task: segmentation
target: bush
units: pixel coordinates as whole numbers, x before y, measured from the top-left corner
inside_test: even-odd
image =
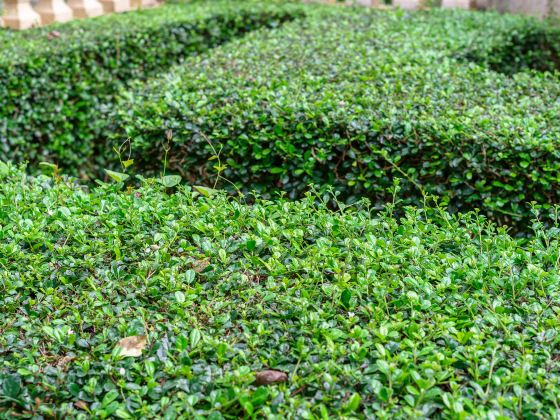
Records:
[[[537,21],[528,19],[518,27],[513,28],[496,39],[492,37],[488,40],[479,39],[477,47],[472,49],[468,48],[462,53],[464,57],[487,66],[496,71],[511,75],[520,71],[535,70],[540,72],[560,70],[560,31],[558,27],[545,25]]]
[[[78,184],[60,178],[32,177],[0,164],[0,304],[2,308],[0,343],[0,416],[86,417],[221,417],[263,416],[279,418],[340,416],[377,417],[554,417],[559,396],[558,321],[560,294],[558,229],[544,231],[536,227],[536,237],[523,245],[475,214],[452,216],[436,208],[420,210],[409,208],[402,219],[394,219],[391,209],[374,213],[365,202],[334,212],[316,203],[317,196],[294,202],[256,199],[254,205],[204,190],[202,194],[185,187],[166,191],[154,181],[145,181],[142,187],[121,190],[121,185],[103,185],[89,191]],[[124,357],[118,343],[125,337],[135,337],[137,357]],[[265,369],[274,370],[283,383],[260,387]]]
[[[261,26],[272,26],[298,15],[298,7],[246,2],[213,2],[206,4],[164,6],[160,8],[79,21],[22,32],[0,32],[0,81],[0,159],[17,161],[36,161],[47,160],[57,162],[75,173],[88,174],[105,165],[105,161],[93,162],[93,156],[107,158],[111,148],[102,140],[108,136],[102,134],[117,92],[135,79],[146,79],[180,61],[187,56],[195,54]]]
[[[476,13],[437,11],[416,14],[355,9],[331,11],[317,8],[307,18],[270,31],[258,31],[188,61],[154,83],[135,88],[121,101],[117,141],[132,138],[132,151],[142,168],[161,167],[168,134],[173,133],[168,167],[197,182],[213,182],[217,173],[215,155],[220,154],[219,173],[245,191],[256,189],[265,194],[279,189],[292,197],[301,196],[309,183],[334,185],[351,202],[365,195],[382,204],[394,177],[405,178],[404,194],[409,202],[416,203],[425,193],[445,196],[452,211],[479,208],[496,221],[512,223],[525,222],[531,217],[528,202],[551,203],[559,202],[560,138],[559,73],[530,71],[550,54],[544,49],[520,60],[513,73],[504,67],[509,49],[499,59],[490,53],[504,43],[513,44],[520,34],[538,27],[552,38],[559,34],[551,26],[523,17]]]

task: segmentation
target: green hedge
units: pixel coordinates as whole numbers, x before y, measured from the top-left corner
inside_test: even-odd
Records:
[[[559,73],[534,72],[553,52],[545,47],[518,55],[516,65],[511,59],[517,40],[538,30],[559,41],[559,32],[548,24],[522,17],[463,12],[436,11],[421,13],[385,12],[335,8],[309,10],[307,18],[271,31],[258,31],[179,66],[156,82],[133,89],[121,102],[117,141],[132,138],[132,151],[141,168],[161,168],[167,133],[173,132],[168,167],[197,182],[213,182],[216,173],[214,155],[219,152],[221,175],[247,192],[254,188],[262,192],[285,191],[292,197],[300,196],[309,183],[334,185],[351,201],[365,195],[382,204],[394,177],[404,178],[405,199],[416,203],[423,193],[446,196],[451,210],[479,208],[500,222],[526,221],[530,211],[527,202],[552,203],[559,202],[560,135]]]
[[[93,156],[107,157],[111,152],[102,135],[117,92],[135,79],[146,79],[156,75],[186,57],[200,52],[258,27],[275,25],[299,14],[297,6],[226,1],[197,4],[169,5],[160,8],[79,21],[22,32],[0,31],[0,159],[17,161],[54,161],[74,172],[84,174],[93,172],[106,163],[102,160],[94,164]]]
[[[526,19],[498,35],[494,33],[490,38],[477,37],[475,46],[472,42],[459,55],[468,60],[474,61],[487,66],[496,71],[511,75],[521,71],[534,70],[542,72],[560,70],[560,26],[558,21],[549,21],[545,23],[531,19]]]
[[[560,295],[558,228],[545,232],[536,226],[536,237],[523,245],[475,215],[451,216],[436,209],[408,209],[402,219],[393,218],[391,208],[373,213],[365,202],[336,212],[318,204],[315,195],[301,201],[268,202],[257,198],[253,206],[220,194],[206,197],[185,187],[165,191],[151,180],[138,188],[121,189],[119,185],[103,185],[89,191],[75,183],[60,178],[32,177],[0,164],[0,417],[95,418],[213,417],[331,418],[349,417],[442,418],[554,418],[560,393],[559,331]],[[148,337],[139,357],[126,357],[114,351],[121,338],[144,335]],[[266,368],[287,373],[287,382],[259,387],[253,381]]]

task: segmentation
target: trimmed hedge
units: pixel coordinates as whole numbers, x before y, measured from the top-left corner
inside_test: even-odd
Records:
[[[560,41],[560,32],[549,24],[523,17],[453,11],[413,13],[311,8],[307,18],[270,31],[259,31],[190,60],[155,82],[132,89],[119,106],[118,141],[131,137],[133,154],[142,168],[161,168],[167,135],[173,133],[168,167],[197,182],[213,182],[216,174],[214,155],[220,153],[220,174],[243,190],[256,189],[261,192],[284,191],[291,197],[301,196],[309,183],[334,185],[350,202],[365,195],[382,204],[394,177],[405,178],[404,197],[414,204],[425,193],[445,196],[452,210],[479,208],[499,222],[526,222],[530,214],[528,202],[551,203],[559,202],[560,140],[560,73],[533,71],[554,54],[544,46],[524,54],[510,58],[517,39],[530,39],[522,34],[546,33],[549,40]]]
[[[153,181],[123,190],[121,185],[102,185],[90,191],[66,179],[28,176],[2,163],[0,175],[0,417],[28,416],[86,418],[222,417],[321,418],[333,417],[460,418],[554,418],[560,393],[559,331],[560,295],[558,228],[545,232],[536,226],[536,237],[523,245],[475,214],[452,216],[437,209],[408,210],[402,219],[392,217],[392,207],[376,214],[364,202],[335,213],[318,203],[314,195],[298,202],[256,200],[252,207],[221,194],[205,197],[187,187],[165,191]],[[147,340],[138,357],[125,357],[115,349],[122,338],[145,336]],[[257,386],[254,381],[265,368],[287,373],[287,381],[269,386]]]
[[[101,133],[106,125],[117,92],[135,79],[146,79],[189,56],[200,52],[259,27],[276,25],[301,14],[297,6],[247,2],[220,2],[198,4],[171,5],[153,9],[72,22],[23,32],[0,31],[0,159],[16,161],[54,161],[74,173],[86,174],[97,171],[107,163],[102,159],[115,158]],[[93,156],[101,158],[100,162],[93,162]]]
[[[499,36],[484,40],[480,38],[476,40],[478,45],[474,48],[466,47],[462,54],[465,58],[485,65],[496,71],[511,75],[521,71],[532,70],[543,72],[551,72],[560,70],[560,28],[557,21],[550,21],[545,24],[536,20],[528,19],[518,27],[514,27]]]

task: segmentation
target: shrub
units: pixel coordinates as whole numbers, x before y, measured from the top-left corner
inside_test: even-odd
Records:
[[[420,210],[409,208],[402,219],[393,218],[391,208],[374,213],[365,202],[334,212],[319,204],[313,195],[295,202],[255,200],[255,205],[204,190],[202,194],[183,186],[174,192],[148,180],[141,187],[122,190],[122,185],[102,185],[88,191],[78,184],[60,178],[32,177],[0,164],[0,306],[0,416],[88,417],[221,417],[342,417],[553,417],[559,396],[558,319],[560,296],[558,228],[546,232],[536,226],[536,237],[523,245],[475,214],[452,216],[436,208]],[[262,383],[264,369],[287,373],[287,381],[271,386],[256,386],[255,379]],[[124,356],[114,349],[125,337],[135,337],[137,357]]]
[[[446,196],[451,210],[479,208],[499,222],[526,222],[531,214],[527,202],[558,203],[560,159],[559,140],[560,113],[558,73],[527,71],[538,55],[516,67],[516,74],[491,70],[500,60],[489,63],[489,52],[523,31],[538,26],[553,38],[555,29],[523,17],[476,13],[436,11],[416,14],[336,8],[336,12],[314,8],[307,18],[270,31],[258,31],[188,61],[154,83],[135,88],[121,101],[117,141],[132,138],[132,152],[143,168],[162,164],[167,133],[173,133],[168,167],[197,182],[210,182],[216,175],[214,155],[220,154],[219,173],[245,191],[254,189],[264,193],[280,189],[293,198],[301,195],[309,183],[334,185],[350,202],[365,195],[382,204],[394,177],[405,178],[404,195],[413,204],[425,193]]]
[[[37,161],[46,160],[58,162],[75,173],[88,174],[98,169],[92,156],[106,157],[111,153],[101,134],[118,90],[125,87],[134,79],[146,79],[180,61],[187,56],[195,54],[261,26],[273,26],[298,14],[296,6],[283,6],[275,4],[255,4],[251,2],[211,2],[206,4],[164,6],[160,8],[79,21],[22,32],[0,32],[0,131],[0,159],[19,162],[24,160]],[[96,164],[102,166],[106,163],[101,160]]]
[[[513,74],[521,71],[534,70],[542,72],[560,70],[560,29],[556,26],[544,25],[540,22],[528,18],[518,27],[513,28],[496,39],[492,37],[488,40],[478,39],[479,45],[472,50],[468,48],[463,52],[465,58],[485,65],[496,71],[508,74]]]

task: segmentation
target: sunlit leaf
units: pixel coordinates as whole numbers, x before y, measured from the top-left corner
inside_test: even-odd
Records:
[[[107,169],[105,169],[105,171],[109,177],[115,181],[116,182],[122,182],[128,179],[129,177],[129,175],[124,173],[115,172]]]
[[[181,181],[181,177],[178,175],[169,175],[162,177],[161,181],[160,181],[162,185],[168,188],[174,187],[174,186],[178,185]]]

